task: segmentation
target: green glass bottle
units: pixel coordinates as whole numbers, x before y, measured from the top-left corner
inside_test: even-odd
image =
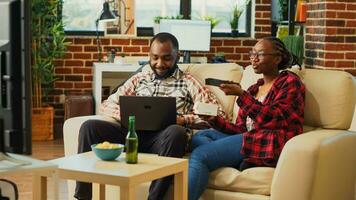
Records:
[[[125,146],[126,150],[126,163],[133,164],[137,163],[138,159],[138,137],[135,131],[135,116],[130,116],[129,119],[129,126],[128,133],[126,138],[126,142]]]

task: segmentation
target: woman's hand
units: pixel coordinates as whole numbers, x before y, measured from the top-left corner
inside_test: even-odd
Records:
[[[243,92],[244,90],[242,89],[240,84],[236,83],[227,83],[225,84],[221,84],[219,88],[227,95],[231,95],[240,96]]]
[[[205,116],[201,115],[199,117],[203,120],[207,122],[208,122],[211,127],[214,127],[215,123],[216,125],[217,116],[211,116],[203,115]]]

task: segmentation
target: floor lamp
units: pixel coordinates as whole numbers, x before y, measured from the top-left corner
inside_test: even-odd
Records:
[[[99,53],[98,57],[98,61],[101,62],[102,60],[102,56],[101,41],[99,37],[98,27],[99,23],[99,21],[105,22],[109,22],[117,20],[115,15],[110,9],[109,3],[108,2],[104,2],[102,11],[99,17],[96,21],[95,23],[96,27],[96,32],[97,46]]]

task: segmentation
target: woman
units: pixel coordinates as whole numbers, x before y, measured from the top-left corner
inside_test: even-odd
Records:
[[[221,84],[220,89],[227,95],[234,95],[238,96],[237,103],[240,107],[236,123],[232,124],[220,117],[213,117],[208,120],[214,129],[203,130],[197,133],[192,139],[192,145],[193,151],[190,157],[189,166],[189,200],[194,200],[198,199],[205,189],[208,183],[209,172],[221,167],[234,167],[242,170],[250,167],[263,166],[268,166],[272,167],[276,166],[277,161],[284,145],[289,139],[301,133],[303,121],[305,88],[303,84],[296,74],[286,70],[280,71],[296,64],[296,57],[289,53],[282,41],[276,38],[270,37],[261,39],[250,51],[250,59],[255,73],[259,74],[263,74],[263,78],[260,79],[245,92],[238,84]]]

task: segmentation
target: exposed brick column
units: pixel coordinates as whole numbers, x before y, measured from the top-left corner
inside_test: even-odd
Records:
[[[305,63],[307,67],[322,68],[335,69],[348,71],[356,76],[356,0],[308,0],[308,9],[306,26],[305,53]]]
[[[256,4],[255,9],[255,13],[252,13],[252,15],[255,14],[255,26],[250,28],[254,28],[255,30],[255,38],[258,39],[272,35],[271,34],[271,0],[256,0],[255,3]]]

